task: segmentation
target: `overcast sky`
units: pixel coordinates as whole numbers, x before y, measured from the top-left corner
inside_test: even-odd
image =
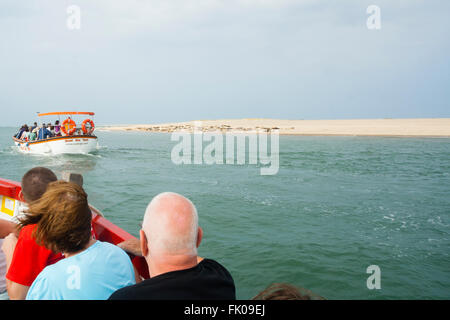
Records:
[[[208,119],[235,118],[322,119],[375,118],[450,117],[450,19],[450,1],[419,0],[333,0],[136,0],[118,1],[110,0],[32,1],[0,0],[0,126],[17,125],[35,120],[35,112],[74,110],[96,112],[96,124],[152,123]],[[373,4],[381,9],[381,30],[368,30],[366,23],[368,18],[367,7]],[[67,27],[69,5],[80,7],[81,29],[72,30]]]

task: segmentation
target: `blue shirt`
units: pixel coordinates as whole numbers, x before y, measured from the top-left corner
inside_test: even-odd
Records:
[[[20,131],[14,136],[18,139],[20,139],[21,136],[24,131],[23,129],[18,130]]]
[[[51,136],[51,132],[48,129],[44,128],[40,128],[38,132],[38,140],[45,139]]]
[[[56,263],[45,268],[38,276],[32,284],[26,297],[27,300],[105,300],[114,292],[123,287],[135,284],[135,279],[134,270],[130,258],[121,248],[106,242],[97,241],[87,249],[73,256],[63,259]]]

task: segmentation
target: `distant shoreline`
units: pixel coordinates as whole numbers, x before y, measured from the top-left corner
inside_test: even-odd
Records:
[[[247,133],[254,132],[277,132],[281,135],[327,136],[380,136],[403,137],[450,137],[450,118],[422,118],[418,119],[361,119],[339,120],[290,120],[268,119],[236,119],[204,120],[156,124],[142,124],[101,126],[96,129],[100,131],[130,131],[163,132],[169,133],[177,131],[192,132],[195,130],[206,132],[232,133],[241,132]]]

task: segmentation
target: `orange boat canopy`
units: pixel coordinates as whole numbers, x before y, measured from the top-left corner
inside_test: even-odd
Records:
[[[38,113],[38,116],[42,116],[59,115],[89,115],[93,116],[94,114],[94,112],[51,112],[49,113]]]

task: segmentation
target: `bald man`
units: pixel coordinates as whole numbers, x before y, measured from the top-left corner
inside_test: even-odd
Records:
[[[230,274],[224,267],[214,260],[200,258],[196,253],[202,239],[203,231],[198,225],[198,216],[196,208],[190,200],[178,194],[166,192],[158,195],[151,201],[147,207],[140,232],[140,250],[147,262],[151,278],[134,285],[120,289],[111,295],[110,300],[210,300],[214,299],[223,300],[235,300],[235,289],[234,282]]]

